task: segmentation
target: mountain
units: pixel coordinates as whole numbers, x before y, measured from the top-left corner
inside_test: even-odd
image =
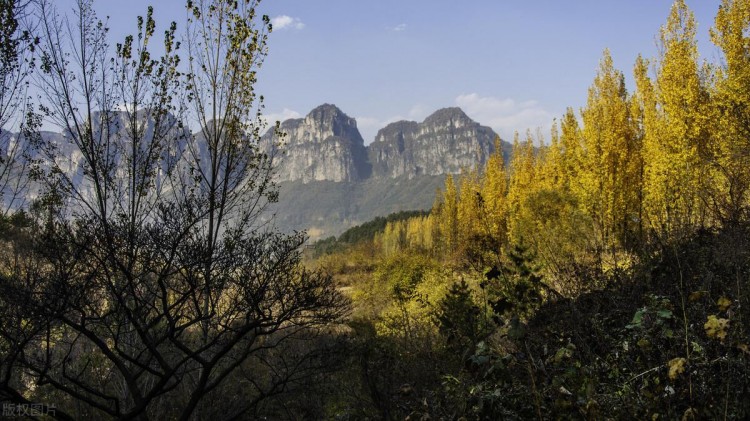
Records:
[[[380,130],[371,144],[366,147],[356,125],[356,120],[348,116],[334,105],[325,104],[315,108],[304,118],[292,119],[282,122],[280,128],[283,136],[279,137],[271,129],[264,135],[262,141],[266,151],[275,157],[277,182],[301,181],[305,183],[316,181],[357,182],[369,179],[393,178],[402,177],[412,178],[423,175],[434,176],[460,173],[461,169],[484,164],[494,149],[494,142],[498,135],[490,128],[482,126],[470,118],[458,107],[440,109],[420,123],[412,121],[400,121],[392,123]],[[508,155],[511,147],[507,142],[502,142],[504,154]]]
[[[269,215],[274,214],[276,225],[283,230],[307,230],[312,239],[338,234],[350,227],[397,211],[428,209],[433,205],[436,189],[443,187],[446,174],[460,173],[462,169],[483,165],[494,149],[497,136],[492,129],[473,121],[460,108],[446,108],[437,111],[421,122],[401,121],[390,124],[380,130],[372,144],[366,146],[354,119],[332,104],[324,104],[315,108],[304,118],[286,120],[280,124],[280,135],[271,129],[261,137],[261,147],[274,158],[275,180],[278,184],[280,201],[269,209]],[[179,170],[184,157],[202,163],[208,162],[205,138],[200,132],[191,135],[183,130],[175,117],[169,116],[158,125],[144,116],[139,116],[148,136],[157,134],[174,140],[165,156]],[[48,143],[57,146],[55,161],[81,195],[94,194],[86,179],[83,156],[70,142],[71,133],[42,132]],[[106,114],[94,113],[94,132],[107,131],[112,134],[116,145],[108,154],[108,158],[118,163],[122,158],[119,153],[129,147],[128,138],[124,133],[130,123],[123,112]],[[3,131],[3,146],[24,139]],[[509,156],[511,147],[507,142],[500,142],[505,158]],[[36,189],[30,189],[26,196],[27,203],[34,198]],[[161,177],[157,177],[155,188],[169,186],[161,186]],[[158,174],[167,173],[165,168],[155,168]],[[32,158],[44,160],[43,155]],[[114,176],[123,176],[117,171]]]
[[[460,173],[462,169],[483,165],[494,150],[497,134],[490,128],[473,121],[459,108],[440,109],[421,122],[403,121],[392,123],[380,130],[372,143],[366,147],[356,125],[356,121],[330,103],[314,108],[305,118],[286,120],[280,124],[281,138],[271,130],[263,136],[262,142],[267,152],[273,155],[276,163],[276,179],[280,188],[280,202],[272,208],[278,225],[286,229],[307,229],[312,239],[339,234],[348,228],[376,217],[403,210],[429,209],[434,201],[436,189],[443,187],[445,175]],[[510,156],[511,145],[501,140],[504,157]]]
[[[436,111],[421,123],[402,121],[392,123],[379,131],[374,142],[368,146],[368,155],[375,177],[397,177],[404,176],[411,178],[421,175],[442,175],[450,173],[459,173],[462,169],[484,164],[494,148],[494,141],[497,135],[491,128],[480,125],[472,120],[459,108],[447,108]]]
[[[90,199],[94,197],[94,186],[86,173],[91,170],[87,166],[83,151],[77,145],[75,132],[66,130],[62,132],[40,131],[38,137],[27,139],[20,133],[0,132],[0,165],[0,169],[27,168],[37,167],[43,173],[49,172],[55,167],[65,181],[62,188],[73,190],[81,197]],[[207,162],[205,155],[207,149],[201,133],[197,133],[193,136],[179,124],[178,118],[169,114],[163,116],[157,123],[145,111],[139,110],[134,117],[145,139],[157,136],[168,140],[168,147],[161,151],[162,159],[154,161],[149,169],[155,173],[153,188],[159,190],[163,193],[171,188],[165,181],[170,166],[174,164],[176,168],[187,171],[183,164],[192,154],[197,162]],[[112,141],[106,148],[99,147],[96,152],[101,160],[113,163],[114,171],[109,175],[119,182],[119,188],[123,188],[122,180],[126,178],[129,154],[133,146],[128,133],[132,122],[130,117],[125,111],[113,111],[106,113],[96,111],[91,114],[91,127],[95,139],[101,136]],[[11,204],[7,196],[3,195],[3,206],[10,208],[25,207],[32,203],[45,188],[47,180],[34,179],[25,186],[23,200],[16,200]],[[23,153],[17,153],[10,160],[7,145],[18,142]],[[126,194],[125,189],[116,194]]]
[[[313,109],[305,118],[285,120],[281,125],[281,131],[286,135],[279,139],[271,129],[261,138],[266,150],[275,158],[277,178],[279,182],[301,180],[306,183],[314,181],[354,182],[369,178],[371,168],[367,162],[367,153],[363,139],[356,126],[356,120],[346,115],[334,105],[324,104]]]

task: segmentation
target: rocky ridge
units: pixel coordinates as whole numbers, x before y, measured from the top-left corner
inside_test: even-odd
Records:
[[[462,169],[484,164],[495,146],[496,134],[492,130],[473,121],[460,108],[447,108],[436,111],[422,122],[402,121],[392,123],[381,129],[372,143],[366,146],[357,126],[357,122],[334,105],[324,104],[314,109],[304,118],[286,120],[279,125],[284,136],[278,138],[271,129],[261,139],[261,147],[272,156],[275,162],[275,176],[280,188],[280,201],[270,209],[269,215],[275,215],[275,223],[282,231],[307,230],[312,239],[337,234],[352,226],[376,217],[403,210],[429,209],[434,201],[435,190],[443,185],[446,174],[460,173]],[[69,134],[46,132],[41,134],[49,143],[57,145],[55,162],[82,195],[93,194],[84,176],[85,170],[80,152],[70,147]],[[163,128],[176,140],[168,152],[171,160],[179,161],[187,153],[189,159],[205,162],[206,146],[202,134],[184,132],[171,116]],[[127,127],[128,122],[120,112],[111,114],[108,128],[101,126],[101,122],[95,121],[96,130],[107,130],[116,134]],[[6,138],[3,144],[22,140],[12,133],[0,132]],[[25,198],[28,205],[35,197],[35,189],[30,189]],[[507,142],[500,142],[507,159],[511,147]],[[154,128],[151,122],[145,122],[149,136]],[[120,141],[128,143],[125,135]]]
[[[305,118],[285,120],[279,127],[284,136],[279,139],[271,129],[264,135],[262,142],[267,151],[274,156],[277,167],[277,182],[300,181],[304,183],[315,181],[356,182],[371,179],[385,179],[403,177],[409,179],[419,176],[434,176],[459,173],[462,169],[484,164],[494,149],[497,134],[490,128],[473,121],[459,108],[446,108],[438,110],[420,123],[411,121],[400,121],[392,123],[380,130],[372,143],[366,147],[356,125],[356,120],[348,116],[334,105],[325,104],[313,109]],[[504,151],[509,150],[510,145],[502,141]]]
[[[421,175],[440,175],[460,172],[462,168],[469,168],[484,164],[494,149],[494,141],[497,135],[491,128],[479,124],[470,119],[460,108],[445,108],[435,112],[420,123],[408,121],[400,121],[389,125],[379,131],[374,142],[368,146],[368,156],[373,168],[373,177],[404,177],[411,178]]]
[[[325,104],[315,108],[304,118],[287,120],[281,123],[280,129],[286,135],[280,139],[275,135],[274,130],[269,130],[263,137],[261,141],[267,152],[273,156],[277,166],[276,171],[278,181],[290,181],[301,180],[306,183],[313,181],[359,181],[369,177],[369,167],[366,161],[367,154],[363,139],[358,130],[354,119],[346,115],[334,105]]]
[[[480,167],[494,150],[497,136],[493,130],[472,120],[459,108],[447,108],[436,111],[422,122],[400,121],[392,123],[381,129],[372,143],[366,147],[356,125],[356,120],[348,116],[334,105],[324,104],[314,109],[304,118],[287,120],[281,123],[280,130],[285,136],[278,138],[272,129],[262,137],[263,148],[273,156],[276,163],[276,179],[280,188],[279,202],[272,209],[278,226],[288,229],[306,230],[312,240],[338,234],[350,227],[387,214],[403,210],[429,209],[434,201],[436,189],[443,187],[446,174],[458,174],[465,168]],[[500,144],[506,158],[510,155],[511,145],[501,140]]]

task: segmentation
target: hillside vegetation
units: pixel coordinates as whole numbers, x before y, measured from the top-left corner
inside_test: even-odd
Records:
[[[385,215],[407,209],[430,209],[435,192],[444,182],[445,175],[423,175],[409,179],[405,176],[389,179],[373,179],[357,182],[312,181],[307,183],[300,181],[290,181],[279,183],[279,202],[269,209],[269,214],[273,213],[275,224],[288,231],[306,229],[312,241],[342,234],[347,229]]]
[[[320,419],[345,420],[750,419],[750,0],[723,0],[710,33],[721,59],[700,63],[693,15],[683,0],[676,0],[658,36],[658,57],[634,59],[634,90],[626,89],[624,74],[605,50],[582,110],[568,109],[548,135],[517,134],[507,164],[499,140],[483,166],[445,177],[433,198],[436,177],[396,178],[405,185],[368,184],[354,192],[353,184],[275,184],[271,157],[262,150],[262,98],[255,93],[256,72],[266,55],[271,18],[256,14],[257,1],[188,0],[183,48],[174,22],[164,33],[164,54],[158,57],[148,48],[156,27],[151,8],[138,21],[138,32],[108,52],[107,26],[96,17],[90,1],[79,1],[73,16],[59,15],[50,0],[27,2],[0,1],[2,70],[15,77],[4,79],[3,93],[14,93],[29,80],[47,87],[35,105],[0,95],[0,111],[23,107],[23,135],[36,142],[15,157],[44,156],[18,169],[11,158],[0,160],[0,184],[5,202],[22,202],[0,213],[0,397],[5,417],[33,410],[58,419]],[[345,231],[306,248],[305,232],[286,233],[266,217],[281,195],[294,195],[293,207],[321,198],[314,219],[336,212],[342,226],[318,228],[326,233]],[[364,211],[380,199],[389,205],[422,200],[432,198],[432,210],[404,212],[374,219]],[[71,134],[51,142],[38,134],[44,117]],[[200,130],[190,134],[181,124],[196,115]],[[35,197],[28,193],[36,183],[44,187]],[[416,180],[420,196],[405,183]]]
[[[330,271],[354,302],[349,370],[336,377],[341,392],[331,395],[331,405],[351,419],[745,419],[750,417],[750,326],[750,212],[750,51],[750,2],[726,0],[719,11],[710,35],[724,55],[720,64],[699,64],[693,15],[682,1],[676,1],[659,37],[660,55],[651,61],[638,56],[634,68],[635,90],[627,92],[623,73],[614,67],[609,51],[604,52],[585,107],[578,113],[571,109],[553,125],[548,143],[527,133],[524,141],[517,135],[509,166],[496,152],[483,168],[468,170],[456,178],[449,176],[430,213],[387,221],[382,230],[357,242],[325,242],[328,252],[315,262]]]

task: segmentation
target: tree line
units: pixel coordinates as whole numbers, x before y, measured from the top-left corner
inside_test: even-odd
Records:
[[[555,120],[547,140],[541,133],[527,132],[523,141],[516,132],[511,160],[506,166],[497,147],[484,168],[467,169],[458,177],[449,176],[438,195],[430,218],[418,218],[409,223],[394,222],[385,229],[384,241],[420,245],[437,250],[442,255],[458,257],[489,241],[497,252],[522,241],[533,245],[549,265],[557,261],[573,262],[585,255],[596,260],[602,271],[629,265],[629,256],[641,253],[651,247],[688,237],[699,230],[729,227],[747,221],[750,185],[750,139],[748,82],[750,75],[747,32],[750,21],[746,1],[723,1],[709,35],[722,55],[717,63],[699,62],[693,14],[682,1],[676,1],[659,35],[659,56],[653,59],[637,58],[632,72],[637,86],[631,93],[626,89],[624,73],[616,69],[609,51],[605,49],[585,106],[577,112],[570,107],[559,121]],[[397,239],[411,232],[432,232],[425,240]]]

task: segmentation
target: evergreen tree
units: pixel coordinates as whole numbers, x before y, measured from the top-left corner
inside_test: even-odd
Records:
[[[478,306],[474,303],[469,285],[463,280],[453,283],[446,295],[439,301],[435,317],[440,332],[446,336],[449,347],[461,353],[471,349],[481,338],[483,331],[482,315]]]

